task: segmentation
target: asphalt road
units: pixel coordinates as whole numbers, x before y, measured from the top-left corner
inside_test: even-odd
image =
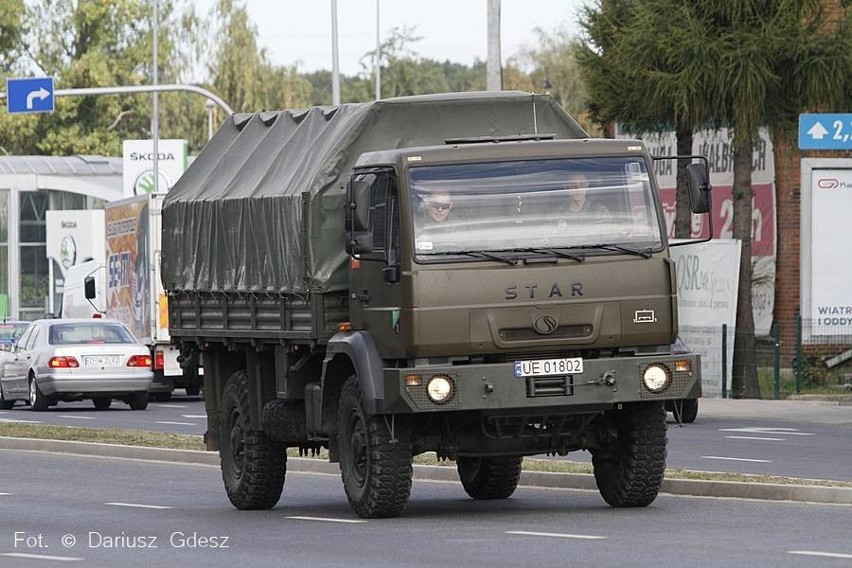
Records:
[[[810,401],[759,401],[702,399],[698,418],[695,423],[679,426],[669,417],[668,467],[678,469],[783,476],[816,479],[848,481],[852,479],[852,406]],[[19,403],[12,410],[0,411],[0,421],[28,422],[68,426],[105,427],[170,432],[201,436],[206,428],[206,416],[203,401],[198,397],[175,397],[167,403],[150,403],[147,411],[131,411],[128,406],[117,402],[108,411],[96,411],[89,402],[63,403],[44,412],[33,412]],[[575,452],[561,459],[587,463],[591,457],[585,452]]]
[[[613,509],[606,506],[596,491],[563,490],[522,487],[508,500],[472,501],[458,483],[415,481],[409,505],[401,518],[386,520],[359,520],[349,508],[338,476],[289,472],[280,504],[270,511],[237,511],[227,502],[216,467],[6,450],[0,450],[0,508],[0,565],[11,568],[74,564],[90,567],[219,566],[354,567],[514,566],[525,565],[700,567],[842,566],[852,564],[852,542],[849,538],[852,506],[683,497],[662,495],[649,507],[640,509]]]

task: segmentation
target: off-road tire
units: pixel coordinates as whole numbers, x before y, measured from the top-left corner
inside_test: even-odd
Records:
[[[10,400],[5,399],[5,396],[3,392],[2,385],[0,385],[0,409],[4,410],[8,410],[14,407],[15,400],[8,401]]]
[[[365,412],[360,382],[356,376],[351,376],[344,385],[339,402],[338,425],[339,464],[345,491],[351,506],[358,516],[364,518],[387,518],[399,516],[406,506],[410,493],[413,474],[409,424],[405,416],[390,417],[370,415]],[[393,424],[393,435],[389,428]]]
[[[696,399],[686,399],[682,401],[681,413],[680,417],[683,423],[694,423],[698,415],[699,399],[695,398]]]
[[[110,408],[112,401],[111,397],[94,397],[92,400],[94,407],[98,410],[106,410]]]
[[[522,457],[488,458],[481,458],[459,457],[457,461],[457,468],[460,479],[465,490],[472,499],[504,499],[510,497],[516,489],[520,478],[522,467]]]
[[[222,475],[227,495],[234,507],[241,510],[253,510],[270,509],[276,505],[281,496],[285,480],[287,456],[284,445],[270,441],[263,432],[250,430],[250,410],[248,396],[248,378],[244,371],[233,372],[226,384],[222,396],[219,451]]]
[[[613,426],[618,437],[608,448],[591,451],[596,483],[601,495],[608,504],[614,507],[644,507],[654,501],[660,489],[664,476],[666,460],[666,413],[662,403],[648,402],[627,406],[623,409],[608,412],[604,418]]]
[[[185,386],[185,392],[187,396],[197,396],[200,394],[203,383],[200,376],[197,371],[193,372],[184,371],[183,374]]]
[[[132,410],[143,410],[147,409],[149,402],[149,394],[147,391],[132,394],[128,402],[129,405]]]
[[[50,405],[49,401],[41,391],[37,384],[35,377],[31,375],[29,379],[29,402],[32,411],[42,411],[47,409]]]

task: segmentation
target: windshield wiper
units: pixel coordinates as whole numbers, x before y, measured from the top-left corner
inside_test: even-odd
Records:
[[[456,255],[463,256],[468,256],[474,258],[483,258],[505,263],[515,267],[518,263],[517,258],[508,258],[487,252],[476,250],[464,250],[460,251],[445,251],[424,253],[433,256],[452,256]]]
[[[568,248],[573,249],[592,250],[597,249],[615,252],[620,252],[642,257],[647,259],[652,257],[651,250],[650,248],[641,250],[636,249],[617,244],[609,243],[601,243],[603,244],[581,245],[573,246]]]
[[[541,255],[553,255],[562,258],[574,260],[578,262],[582,262],[586,260],[584,253],[572,253],[564,252],[563,247],[554,248],[544,247],[530,247],[526,248],[499,249],[497,252],[506,252],[533,253]]]

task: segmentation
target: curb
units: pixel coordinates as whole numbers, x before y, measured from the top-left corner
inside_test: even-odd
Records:
[[[683,479],[664,479],[660,493],[672,495],[803,502],[827,504],[852,505],[852,488],[793,484],[788,485],[760,483]],[[7,437],[0,437],[0,449],[50,452],[86,456],[96,456],[212,466],[219,467],[219,455],[215,452],[132,446],[86,442]],[[598,491],[593,474],[524,471],[521,475],[519,486],[546,488],[590,490]],[[290,457],[287,462],[287,471],[339,475],[339,468],[337,464],[315,459]],[[445,466],[414,465],[414,478],[418,480],[459,482],[455,467]]]

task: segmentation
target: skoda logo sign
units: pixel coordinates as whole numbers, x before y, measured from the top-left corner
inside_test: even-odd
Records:
[[[536,318],[533,324],[535,330],[542,335],[549,335],[555,332],[559,326],[559,322],[555,316],[548,314],[547,315],[543,315]]]
[[[60,259],[62,266],[66,269],[75,264],[77,251],[76,243],[72,235],[66,235],[62,240],[60,246]]]

